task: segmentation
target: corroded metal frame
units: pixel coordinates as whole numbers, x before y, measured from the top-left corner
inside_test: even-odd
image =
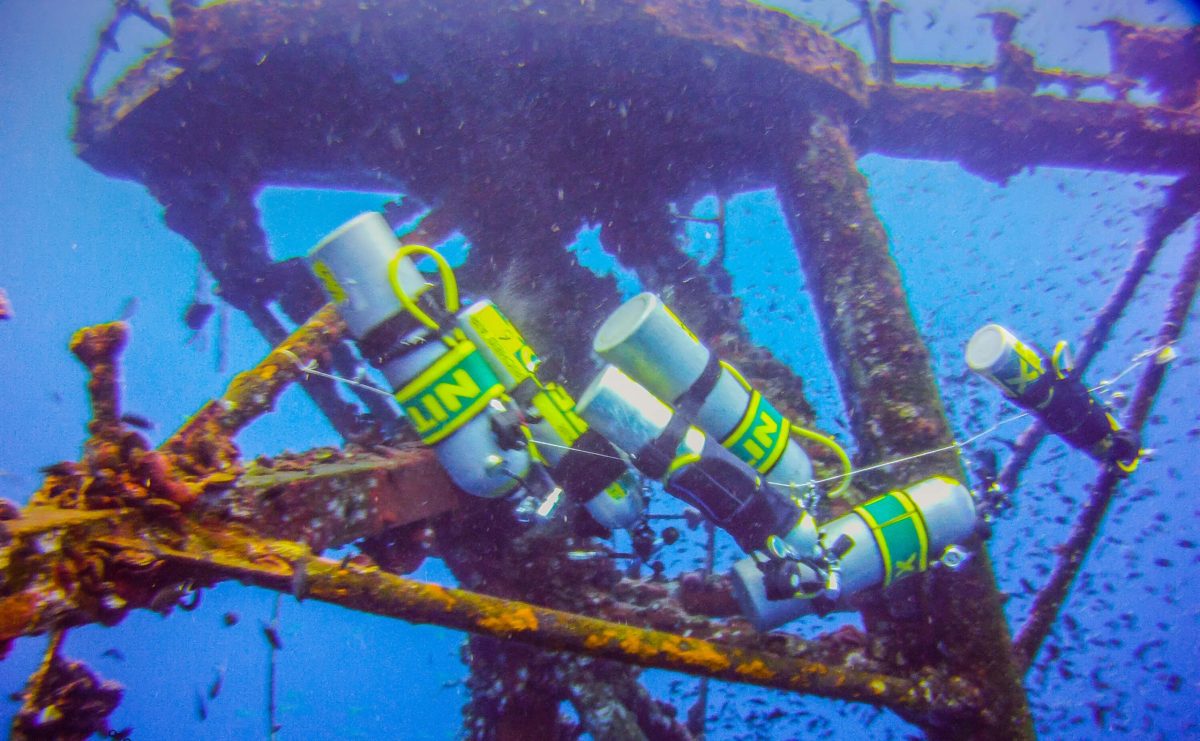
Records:
[[[169,34],[169,41],[100,96],[91,91],[92,65],[76,98],[78,154],[106,174],[142,181],[163,204],[168,225],[193,241],[229,299],[278,348],[156,451],[120,422],[115,366],[125,329],[111,324],[80,333],[72,347],[92,372],[93,418],[84,462],[55,467],[30,507],[4,522],[4,580],[0,587],[0,639],[120,619],[129,609],[152,606],[164,586],[234,578],[305,597],[537,646],[887,706],[938,738],[1031,738],[1032,727],[1021,679],[1055,617],[1118,481],[1106,472],[1012,652],[987,555],[957,574],[931,575],[906,588],[941,607],[904,626],[871,606],[864,611],[873,651],[837,635],[807,642],[689,616],[663,591],[594,569],[576,590],[525,597],[515,584],[447,545],[438,552],[471,589],[453,590],[412,582],[369,565],[323,561],[314,550],[400,530],[406,535],[376,553],[422,554],[422,538],[489,515],[453,489],[427,452],[412,448],[332,451],[245,465],[232,437],[290,382],[301,380],[339,431],[358,436],[357,412],[327,381],[303,374],[304,363],[318,360],[335,369],[353,365],[341,327],[300,265],[272,262],[252,199],[268,183],[397,189],[416,194],[434,210],[421,229],[434,239],[458,228],[482,248],[464,271],[466,283],[499,291],[511,277],[542,275],[534,291],[559,323],[531,323],[530,335],[564,357],[560,373],[570,381],[585,371],[579,328],[617,300],[613,285],[579,268],[562,249],[581,220],[602,223],[606,246],[656,290],[670,291],[683,316],[796,417],[812,422],[799,378],[746,340],[737,301],[677,252],[665,199],[775,185],[792,227],[864,464],[940,446],[951,439],[934,378],[856,160],[864,153],[953,161],[1000,182],[1026,167],[1052,165],[1170,174],[1181,178],[1088,339],[1097,349],[1165,238],[1196,210],[1200,147],[1196,93],[1152,78],[1153,62],[1192,40],[1179,32],[1108,23],[1114,70],[1105,79],[1040,68],[1011,39],[1015,18],[993,13],[998,58],[990,67],[902,62],[890,58],[890,3],[860,2],[875,50],[874,80],[859,57],[810,24],[739,0],[550,0],[521,4],[404,0],[234,0],[202,9],[174,0],[169,20],[124,2],[100,41],[131,14]],[[657,712],[628,675],[617,679],[548,652],[549,661],[597,690],[568,698],[596,738],[687,738],[688,730]],[[1159,336],[1164,346],[1177,339],[1195,292],[1198,258],[1190,257]],[[886,472],[876,484],[939,473],[963,475],[949,454]],[[1149,367],[1129,413],[1129,427],[1141,428],[1165,369]],[[681,83],[718,115],[701,120],[680,115],[668,83]],[[387,110],[331,108],[331,86],[396,104]],[[45,677],[57,666],[57,640],[26,698],[29,713],[46,709]],[[904,85],[895,80],[932,72],[960,79],[958,90]],[[482,72],[509,100],[509,108],[464,83]],[[282,515],[277,500],[306,515],[326,509],[321,529]],[[1162,100],[1158,106],[1127,102],[1138,77]],[[555,129],[589,132],[568,151],[553,151]],[[557,718],[530,714],[520,732],[550,734]],[[1072,91],[1101,84],[1113,99],[1082,101]],[[386,424],[391,413],[369,393],[357,399]],[[548,102],[586,102],[591,97],[600,110],[547,109]],[[290,336],[268,308],[274,303],[301,327]],[[489,553],[498,559],[527,547],[517,536]],[[576,66],[557,72],[547,61],[567,52]],[[537,705],[535,694],[509,685],[510,698]],[[498,659],[473,650],[475,671]],[[955,642],[948,660],[936,646],[938,638]],[[492,720],[516,734],[512,714]],[[655,145],[673,167],[646,156]],[[1034,94],[1053,83],[1068,95]],[[582,38],[602,39],[592,57]],[[1021,459],[1005,479],[1014,487]],[[720,102],[743,95],[737,110]]]

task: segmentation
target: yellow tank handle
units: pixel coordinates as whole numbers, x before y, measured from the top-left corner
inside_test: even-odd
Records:
[[[420,308],[401,286],[397,269],[401,260],[415,254],[426,256],[434,260],[442,281],[444,309],[450,314],[455,314],[459,311],[460,305],[457,284],[453,271],[446,259],[438,252],[428,247],[420,245],[407,245],[400,248],[389,262],[388,270],[390,283],[397,298],[405,309],[418,321],[434,331],[441,330],[436,321]]]
[[[834,439],[800,426],[793,422],[791,428],[792,432],[802,438],[821,444],[833,451],[843,466],[843,476],[837,486],[826,495],[831,498],[841,497],[848,489],[852,480],[852,463],[844,450]]]

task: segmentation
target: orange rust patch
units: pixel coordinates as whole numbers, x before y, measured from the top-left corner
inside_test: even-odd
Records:
[[[447,590],[439,586],[430,584],[431,585],[424,585],[424,595],[432,601],[440,603],[442,609],[448,611],[454,608],[458,600],[450,594]]]
[[[768,680],[772,679],[776,676],[776,672],[767,667],[762,661],[756,659],[748,663],[739,665],[735,669],[736,673],[740,675],[763,680]]]
[[[535,631],[538,627],[537,617],[529,606],[502,611],[497,614],[487,616],[480,619],[479,625],[486,629],[497,633],[508,634],[522,630]]]
[[[27,626],[36,624],[40,616],[41,599],[39,595],[31,592],[22,592],[0,600],[0,637],[6,640],[23,634]]]
[[[591,650],[599,649],[608,645],[610,641],[614,636],[610,631],[603,631],[605,632],[589,634],[585,639],[585,647]]]
[[[883,695],[886,689],[885,682],[879,679],[875,679],[868,683],[868,688],[874,695],[879,696]]]
[[[727,670],[731,663],[730,659],[705,642],[672,637],[663,641],[661,646],[656,647],[634,636],[630,636],[621,641],[621,647],[631,654],[646,658],[661,654],[667,655],[680,662],[714,672]]]
[[[628,654],[644,658],[652,657],[660,651],[654,647],[649,645],[636,634],[631,634],[622,638],[619,645]]]

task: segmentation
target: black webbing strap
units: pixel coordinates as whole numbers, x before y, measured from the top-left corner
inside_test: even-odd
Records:
[[[660,436],[649,443],[634,454],[634,462],[637,468],[650,478],[656,480],[661,479],[666,473],[675,457],[679,445],[690,426],[690,422],[681,414],[675,414]]]
[[[405,341],[407,337],[421,326],[414,317],[405,311],[400,311],[375,327],[357,342],[360,351],[364,358],[377,368],[382,368],[393,360],[407,353],[440,335],[431,331],[423,334],[418,339]],[[431,292],[427,292],[417,299],[418,306],[442,328],[441,335],[454,330],[454,317],[446,311],[444,307],[431,298]]]
[[[559,461],[552,471],[553,478],[561,484],[568,496],[577,501],[585,502],[601,492],[626,471],[626,464],[619,457],[615,448],[604,438],[593,430],[589,430],[575,440],[572,447]]]
[[[699,376],[688,389],[675,400],[674,406],[678,414],[690,419],[694,417],[714,388],[720,376],[721,370],[720,362],[715,353],[710,352],[708,360],[704,368]]]

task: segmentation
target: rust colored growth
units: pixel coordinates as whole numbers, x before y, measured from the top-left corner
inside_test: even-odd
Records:
[[[460,507],[465,495],[453,485],[430,448],[413,446],[382,453],[351,449],[344,452],[330,449],[251,463],[234,488],[224,494],[214,505],[234,520],[246,523],[264,535],[308,543],[316,552],[366,537],[375,536],[395,527],[417,522]]]
[[[81,463],[64,462],[52,466],[41,486],[31,499],[31,504],[84,509],[112,509],[125,506],[139,507],[149,514],[173,517],[194,501],[200,492],[215,484],[207,480],[203,485],[191,486],[180,481],[163,453],[148,449],[148,444],[140,434],[117,426],[112,434],[116,439],[94,438],[88,442],[85,460]]]
[[[491,596],[414,581],[372,568],[346,567],[326,559],[305,560],[307,597],[370,613],[458,629],[553,650],[562,650],[650,667],[891,707],[909,717],[919,717],[954,706],[959,713],[978,710],[971,696],[931,696],[926,688],[907,678],[853,670],[759,650],[730,647],[704,640],[650,630]],[[201,552],[198,537],[187,551],[164,548],[161,553],[173,566],[210,580],[233,579],[279,591],[291,591],[291,567],[277,563],[257,563],[243,553],[253,540],[240,540],[224,533],[224,548],[205,543]],[[286,552],[291,546],[258,540],[255,551]]]
[[[128,325],[122,321],[84,328],[75,333],[69,344],[70,349],[86,366],[90,374],[88,386],[93,416],[88,426],[91,436],[85,446],[85,459],[79,464],[66,462],[53,465],[46,470],[47,477],[31,501],[36,505],[49,504],[69,508],[106,509],[129,505],[143,507],[148,511],[162,515],[172,515],[195,499],[198,492],[181,484],[176,478],[168,461],[159,453],[149,450],[149,444],[142,435],[126,426],[121,418],[118,358],[128,339]]]
[[[303,366],[320,359],[343,335],[346,328],[335,308],[331,304],[317,312],[253,368],[236,375],[221,397],[208,403],[164,444],[163,448],[178,456],[199,456],[200,468],[208,468],[217,463],[229,463],[228,457],[236,453],[229,439],[257,417],[272,409],[275,400],[287,385],[303,376]],[[219,458],[215,461],[206,460],[213,455]]]
[[[113,322],[85,328],[75,333],[70,341],[69,348],[86,366],[90,374],[88,389],[91,398],[92,414],[89,430],[94,436],[102,435],[117,425],[120,414],[117,359],[128,339],[128,325],[123,322]]]
[[[65,660],[60,654],[62,635],[60,631],[52,640],[42,664],[31,677],[23,693],[23,705],[13,720],[12,735],[13,740],[42,739],[83,740],[95,734],[105,734],[110,729],[106,720],[122,699],[123,689],[118,683],[101,679],[83,662]]]
[[[297,329],[253,368],[237,375],[220,398],[210,401],[160,447],[170,457],[162,472],[166,479],[181,482],[182,489],[175,487],[183,499],[179,504],[188,505],[204,493],[219,492],[230,487],[240,473],[239,451],[231,438],[254,419],[273,408],[274,401],[290,383],[302,377],[306,364],[317,362],[342,336],[346,328],[332,304],[323,308]]]
[[[96,622],[111,625],[120,621],[131,606],[144,605],[153,591],[148,579],[161,565],[153,555],[154,542],[176,542],[176,530],[141,518],[137,509],[99,511],[67,510],[54,507],[30,506],[21,511],[20,517],[3,523],[8,540],[0,554],[0,640],[41,633],[53,627]]]
[[[31,633],[31,627],[39,624],[43,601],[39,594],[33,591],[23,591],[11,595],[0,597],[0,641],[7,647],[14,638]]]

